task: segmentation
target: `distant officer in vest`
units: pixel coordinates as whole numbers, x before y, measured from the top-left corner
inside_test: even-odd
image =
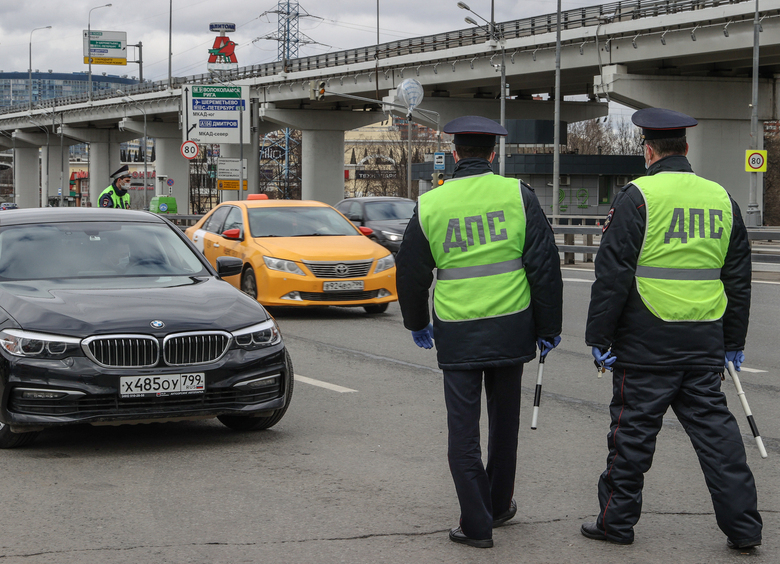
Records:
[[[521,181],[494,175],[491,165],[497,135],[507,135],[505,128],[486,118],[469,116],[453,120],[444,127],[444,132],[454,134],[454,157],[456,164],[452,179],[422,195],[407,227],[397,258],[397,287],[404,324],[419,347],[431,349],[435,341],[439,366],[443,371],[448,430],[448,460],[460,505],[460,525],[449,532],[449,540],[481,548],[493,547],[492,530],[513,518],[517,510],[514,493],[523,364],[535,358],[537,343],[544,355],[558,345],[562,328],[562,285],[560,261],[552,230],[532,189]],[[479,421],[483,378],[486,393],[489,427],[487,467],[482,466]],[[429,292],[435,268],[437,277],[433,302],[433,324],[430,320]]]
[[[127,165],[124,165],[110,176],[113,180],[111,185],[102,192],[99,197],[98,206],[104,208],[113,208],[130,209],[130,196],[127,191],[130,185],[131,179],[131,175]]]
[[[744,549],[761,545],[763,521],[757,510],[757,493],[738,425],[728,408],[721,386],[724,364],[730,359],[738,369],[743,360],[751,293],[751,252],[740,210],[723,187],[696,175],[687,159],[686,129],[698,123],[687,115],[665,109],[651,108],[635,112],[631,121],[642,129],[647,174],[627,185],[616,196],[602,228],[603,233],[596,263],[585,337],[598,366],[613,369],[613,390],[607,464],[598,484],[599,513],[595,522],[582,524],[581,533],[588,538],[629,545],[634,539],[634,526],[640,518],[644,473],[650,469],[656,442],[667,409],[671,407],[694,445],[710,492],[718,526],[726,535],[729,548]]]

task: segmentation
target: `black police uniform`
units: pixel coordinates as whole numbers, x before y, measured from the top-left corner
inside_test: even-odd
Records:
[[[509,509],[513,494],[516,469],[522,366],[536,356],[536,337],[552,340],[562,332],[562,285],[559,257],[552,230],[532,189],[522,183],[522,193],[526,217],[526,233],[523,262],[531,290],[531,305],[524,311],[504,316],[465,322],[440,322],[434,310],[434,331],[438,362],[444,373],[444,390],[449,434],[448,459],[461,508],[461,527],[463,534],[472,539],[491,539],[493,519]],[[415,208],[396,259],[399,302],[406,328],[414,331],[424,329],[429,323],[429,292],[436,264]],[[487,401],[489,428],[487,467],[482,465],[479,429],[480,403],[483,375]],[[466,158],[456,164],[453,179],[492,173],[491,164],[483,158]],[[456,135],[455,146],[464,140]]]
[[[664,414],[670,405],[693,443],[712,498],[718,525],[731,541],[739,544],[761,539],[762,521],[757,509],[757,495],[753,476],[747,464],[744,446],[736,420],[729,410],[721,387],[725,350],[743,350],[747,331],[751,286],[751,254],[746,230],[737,204],[732,199],[733,227],[721,278],[729,302],[722,319],[711,322],[665,322],[652,314],[639,295],[635,280],[635,269],[645,236],[646,210],[644,199],[636,186],[628,184],[615,198],[608,216],[595,264],[596,280],[593,284],[586,331],[586,344],[605,350],[611,348],[615,357],[607,465],[599,480],[598,491],[600,510],[595,527],[611,541],[625,543],[633,541],[633,528],[641,514],[643,475],[651,466],[657,433],[661,430]],[[659,159],[648,168],[647,175],[669,172],[693,173],[686,156],[676,155]],[[672,126],[679,123],[679,117],[655,109],[650,118],[635,114],[634,122],[646,128],[661,124]]]

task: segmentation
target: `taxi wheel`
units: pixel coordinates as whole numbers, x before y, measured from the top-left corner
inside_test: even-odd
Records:
[[[364,306],[364,309],[367,314],[380,314],[385,312],[388,308],[389,304],[387,302],[382,304]]]
[[[38,436],[39,431],[18,433],[11,432],[10,426],[0,422],[0,449],[10,449],[20,447],[30,443]]]
[[[291,401],[294,385],[294,374],[292,362],[288,352],[285,355],[287,368],[285,382],[285,406],[276,410],[270,416],[264,417],[258,417],[227,415],[221,415],[217,417],[220,422],[229,428],[236,431],[250,431],[267,429],[273,426],[279,422],[285,414]]]
[[[247,267],[242,275],[241,282],[241,290],[248,295],[257,301],[258,294],[257,283],[255,274],[253,269],[250,265],[249,267]]]

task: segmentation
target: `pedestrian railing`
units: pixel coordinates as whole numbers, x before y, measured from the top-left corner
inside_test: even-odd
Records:
[[[594,236],[600,237],[603,229],[599,226],[573,225],[557,225],[553,227],[556,234],[563,234],[563,244],[558,246],[558,250],[564,254],[564,264],[575,264],[575,254],[583,254],[583,262],[592,262],[595,254],[597,254],[599,248],[598,244],[594,244]],[[748,227],[748,235],[752,249],[752,262],[765,263],[780,264],[780,227]],[[769,242],[778,241],[778,246],[772,246],[754,245],[753,242],[764,241]],[[575,241],[576,236],[582,236],[582,244],[578,245]]]

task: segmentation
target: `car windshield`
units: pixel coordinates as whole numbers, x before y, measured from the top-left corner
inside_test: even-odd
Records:
[[[370,221],[391,220],[398,220],[409,219],[412,217],[415,205],[414,201],[378,201],[365,204],[365,219]]]
[[[129,276],[197,276],[210,274],[197,255],[169,226],[149,223],[113,222],[54,223],[32,224],[5,227],[0,232],[0,280],[72,279],[77,278],[111,278]]]
[[[313,236],[342,236],[361,235],[350,222],[333,209],[328,207],[261,207],[248,209],[249,225],[252,237],[290,237]]]

